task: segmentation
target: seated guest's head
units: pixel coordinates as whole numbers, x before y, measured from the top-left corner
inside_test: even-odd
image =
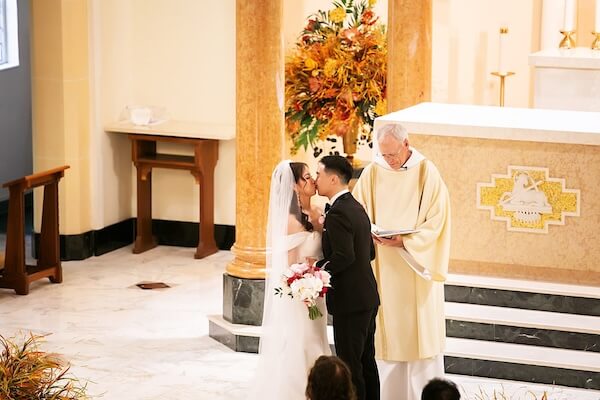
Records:
[[[422,392],[421,400],[460,400],[460,393],[456,385],[452,381],[436,378],[434,378],[427,383]]]
[[[350,370],[342,360],[335,356],[320,356],[316,361],[309,373],[306,391],[307,400],[356,400],[355,390],[352,382]]]

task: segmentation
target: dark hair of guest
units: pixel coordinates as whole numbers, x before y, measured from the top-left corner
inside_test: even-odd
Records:
[[[324,166],[325,171],[329,173],[333,173],[338,176],[343,184],[348,184],[351,179],[353,175],[353,170],[352,166],[348,160],[344,157],[337,155],[330,155],[322,158],[318,161]]]
[[[305,394],[308,400],[356,400],[356,395],[354,386],[351,377],[351,373],[348,367],[342,360],[335,356],[323,356],[318,358],[309,373],[307,385]]]
[[[460,400],[460,393],[457,387],[453,382],[444,379],[434,378],[428,382],[422,391],[421,400]]]
[[[306,231],[312,232],[314,228],[313,224],[309,220],[308,215],[303,212],[297,195],[294,191],[292,198],[289,211],[302,225]],[[290,166],[293,173],[295,183],[304,182],[306,185],[306,181],[303,176],[303,172],[304,168],[308,167],[307,164],[299,162],[290,162]]]

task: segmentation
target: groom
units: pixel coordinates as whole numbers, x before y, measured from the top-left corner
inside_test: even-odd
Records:
[[[324,258],[315,264],[331,273],[331,287],[326,297],[328,311],[333,317],[334,338],[337,355],[348,364],[352,373],[352,380],[356,387],[358,400],[379,400],[379,377],[375,359],[374,335],[375,331],[375,320],[380,302],[376,282],[370,263],[375,256],[375,251],[371,236],[371,227],[369,219],[361,204],[357,202],[348,190],[348,184],[354,171],[346,158],[339,156],[325,156],[319,162],[316,181],[318,193],[329,198],[331,205],[326,207],[322,241]]]

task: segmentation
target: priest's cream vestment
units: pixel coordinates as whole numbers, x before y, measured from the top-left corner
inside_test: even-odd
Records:
[[[443,282],[447,275],[450,246],[450,203],[448,191],[436,167],[413,148],[410,158],[400,170],[387,169],[373,162],[365,168],[352,193],[365,207],[372,223],[385,230],[406,229],[415,229],[419,232],[403,236],[404,247],[420,265],[426,268],[433,280],[426,279],[416,273],[401,256],[399,247],[377,246],[377,255],[372,265],[379,287],[381,304],[377,318],[376,345],[376,355],[378,359],[397,362],[409,362],[433,357],[443,352],[445,343],[444,289]]]

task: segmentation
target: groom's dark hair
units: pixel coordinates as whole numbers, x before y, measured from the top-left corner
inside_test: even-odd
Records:
[[[324,167],[325,171],[336,174],[339,177],[343,184],[348,184],[351,179],[353,175],[353,170],[352,166],[348,160],[344,157],[337,155],[329,155],[324,157],[319,161]]]
[[[348,367],[341,359],[336,356],[328,356],[322,355],[316,361],[314,365],[309,372],[307,385],[305,394],[308,400],[356,400],[356,394],[352,379],[351,373]]]

